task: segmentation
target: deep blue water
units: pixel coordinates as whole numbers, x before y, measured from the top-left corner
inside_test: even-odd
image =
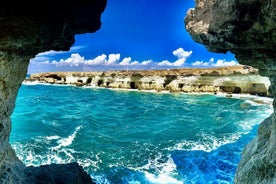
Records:
[[[154,93],[134,91],[119,91],[104,89],[81,88],[70,86],[32,85],[22,85],[19,92],[12,118],[12,132],[10,141],[18,156],[25,164],[37,166],[42,164],[57,163],[66,163],[76,161],[92,176],[97,183],[144,183],[149,184],[170,183],[174,184],[179,183],[233,183],[234,176],[237,165],[241,157],[241,152],[244,146],[255,136],[259,123],[271,114],[272,110],[271,105],[259,104],[247,98],[239,99],[207,94],[202,95],[177,93],[179,94]]]

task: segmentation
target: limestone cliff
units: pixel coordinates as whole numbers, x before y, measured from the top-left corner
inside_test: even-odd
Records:
[[[263,96],[269,96],[268,88],[270,83],[267,77],[262,77],[258,74],[258,70],[252,67],[239,65],[238,66],[215,68],[190,68],[184,69],[162,70],[142,70],[116,71],[94,72],[51,72],[32,74],[29,79],[26,79],[26,82],[35,82],[57,84],[67,84],[81,86],[103,87],[110,88],[136,89],[141,90],[154,90],[159,91],[182,92],[209,92],[214,93],[218,92],[233,93],[240,93],[253,94]]]
[[[258,68],[261,74],[268,77],[271,82],[270,91],[274,98],[274,113],[260,125],[257,137],[247,146],[243,152],[242,159],[239,164],[236,174],[235,183],[276,183],[276,117],[275,113],[276,103],[275,99],[276,91],[276,26],[276,0],[241,0],[237,1],[229,0],[196,0],[196,7],[188,11],[185,20],[186,28],[195,41],[205,45],[211,51],[225,53],[228,51],[234,53],[239,63],[249,65]]]
[[[78,2],[61,0],[57,2],[52,0],[45,1],[19,0],[9,0],[1,3],[0,10],[0,101],[0,183],[9,183],[13,184],[22,183],[26,183],[27,178],[31,178],[31,174],[26,171],[28,170],[16,156],[9,143],[9,138],[11,127],[10,116],[14,108],[16,96],[19,88],[26,75],[29,60],[39,53],[50,50],[68,50],[73,43],[75,34],[94,32],[100,28],[101,24],[100,17],[106,6],[106,0],[79,0]],[[78,178],[75,183],[91,183],[91,180],[82,180],[86,178]],[[58,181],[53,179],[50,183],[57,183]],[[58,167],[54,167],[57,169],[52,172],[58,172]],[[81,171],[81,169],[75,169],[75,171]],[[74,176],[78,177],[78,173]]]

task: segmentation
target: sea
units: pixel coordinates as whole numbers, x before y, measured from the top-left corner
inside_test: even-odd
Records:
[[[18,157],[28,166],[39,166],[44,164],[78,162],[93,179],[95,183],[104,184],[224,184],[234,183],[235,172],[239,163],[244,146],[250,142],[256,135],[259,124],[272,113],[272,99],[248,95],[235,95],[227,98],[225,94],[191,93],[168,93],[149,91],[127,90],[119,90],[33,83],[24,83],[20,88],[16,102],[16,106],[11,118],[12,122],[12,129],[10,142]]]

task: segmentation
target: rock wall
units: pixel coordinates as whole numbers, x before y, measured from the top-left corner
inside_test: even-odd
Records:
[[[276,103],[275,99],[276,91],[276,4],[276,0],[241,0],[237,1],[229,0],[196,0],[196,7],[188,11],[185,20],[186,29],[195,41],[206,46],[207,49],[213,52],[225,53],[229,51],[234,53],[239,63],[249,65],[258,68],[261,75],[268,76],[271,82],[270,90],[271,94],[274,98],[274,113],[260,125],[257,137],[244,149],[236,174],[235,183],[276,183],[276,117],[275,113]]]
[[[163,70],[149,70],[145,71],[141,70],[136,71],[132,70],[128,71],[117,71],[95,72],[52,72],[32,74],[29,79],[24,80],[27,82],[35,82],[55,84],[65,84],[81,86],[130,89],[147,90],[165,91],[176,92],[209,92],[214,93],[218,92],[251,94],[263,96],[269,96],[268,86],[271,84],[267,77],[262,77],[258,74],[258,70],[252,67],[239,65],[241,66],[224,67],[220,68],[196,69],[185,69]]]
[[[51,0],[46,1],[16,0],[11,0],[1,3],[0,10],[0,99],[0,183],[6,184],[29,183],[26,178],[31,178],[31,173],[26,172],[28,170],[16,156],[9,142],[9,137],[11,130],[11,123],[10,116],[13,111],[18,90],[22,82],[25,78],[29,61],[32,58],[38,53],[50,50],[69,50],[70,46],[74,43],[74,35],[82,33],[94,32],[100,28],[101,24],[100,17],[106,6],[106,0],[79,0],[78,3],[62,0],[58,2]],[[92,183],[91,179],[86,181],[85,178],[78,180],[71,180],[81,183]],[[51,171],[59,173],[58,167]],[[54,179],[49,183],[56,183],[59,181]],[[84,172],[82,169],[75,169],[75,171]],[[44,174],[50,178],[50,172]]]

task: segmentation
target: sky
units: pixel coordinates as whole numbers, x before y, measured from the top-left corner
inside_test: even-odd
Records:
[[[102,27],[94,33],[81,34],[75,36],[75,42],[69,51],[48,51],[43,53],[39,53],[35,58],[31,59],[28,71],[29,74],[33,73],[55,71],[96,71],[117,70],[164,69],[198,67],[196,68],[209,67],[216,67],[234,65],[238,64],[233,54],[229,53],[225,54],[211,53],[202,45],[193,40],[185,28],[184,19],[189,8],[194,8],[194,0],[172,0],[168,1],[152,0],[108,0],[106,8],[101,17]]]

